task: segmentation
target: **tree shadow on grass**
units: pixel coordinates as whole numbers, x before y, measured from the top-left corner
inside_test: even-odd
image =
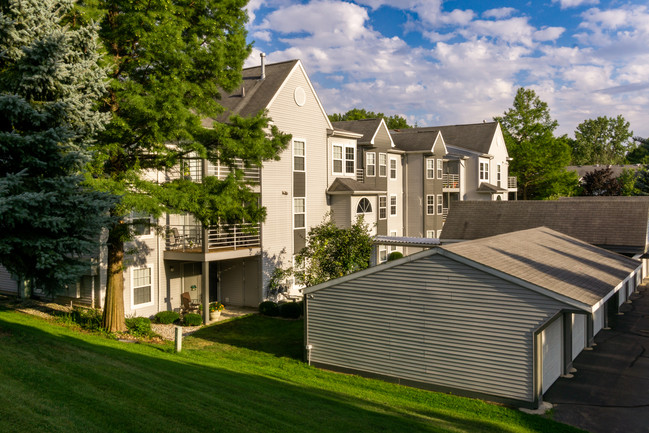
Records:
[[[175,432],[311,432],[369,431],[398,432],[411,431],[434,432],[456,431],[477,432],[530,431],[541,431],[543,425],[553,431],[570,431],[557,424],[539,425],[535,417],[509,411],[499,422],[481,417],[480,411],[488,411],[488,404],[468,402],[469,410],[457,411],[453,400],[439,407],[433,404],[433,394],[422,391],[408,391],[397,404],[390,404],[385,400],[404,389],[395,385],[363,382],[363,393],[339,375],[331,382],[305,365],[303,370],[283,371],[279,360],[276,368],[270,363],[261,371],[255,357],[249,362],[228,360],[206,353],[175,354],[155,352],[144,346],[128,345],[95,337],[78,336],[66,329],[48,329],[45,325],[29,321],[0,318],[0,330],[7,331],[0,354],[0,388],[5,416],[0,419],[0,432],[61,431],[91,433],[108,431]],[[414,398],[404,396],[420,392]],[[333,382],[339,385],[332,391]],[[474,405],[478,413],[470,410]]]
[[[267,353],[280,357],[287,357],[303,361],[304,354],[303,350],[304,326],[304,320],[288,320],[263,316],[254,314],[233,319],[203,328],[192,334],[192,338],[204,340]]]

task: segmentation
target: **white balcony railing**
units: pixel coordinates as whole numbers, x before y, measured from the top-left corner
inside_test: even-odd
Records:
[[[359,182],[364,182],[364,169],[362,168],[358,168],[356,171],[356,180]]]
[[[513,176],[509,176],[508,179],[508,189],[517,189],[517,177]]]
[[[182,178],[198,183],[202,181],[203,175],[203,160],[198,158],[186,158],[181,161],[180,164],[167,170],[166,176],[166,180],[170,181]],[[259,184],[260,180],[260,171],[259,167],[250,167],[246,168],[243,161],[236,161],[235,167],[244,171],[244,181],[250,184]],[[216,177],[220,180],[224,179],[231,173],[231,169],[227,166],[222,165],[218,163],[216,164],[209,162],[207,165],[207,175]]]
[[[460,187],[460,181],[459,174],[443,174],[443,188],[455,189],[459,189]]]
[[[225,225],[210,227],[207,232],[207,243],[208,251],[211,252],[222,250],[235,250],[260,246],[260,224],[244,224]],[[166,250],[171,251],[193,252],[198,253],[203,252],[203,230],[201,225],[168,225],[166,228]]]

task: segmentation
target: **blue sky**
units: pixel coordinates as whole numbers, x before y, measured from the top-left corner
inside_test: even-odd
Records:
[[[635,135],[649,138],[649,7],[646,0],[560,0],[528,1],[428,0],[250,0],[248,31],[254,50],[246,66],[259,64],[259,52],[265,52],[269,63],[297,58],[301,59],[327,112],[338,113],[357,107],[406,117],[411,125],[427,126],[481,122],[502,114],[511,104],[518,87],[532,88],[549,105],[552,116],[560,122],[558,133],[572,135],[577,125],[586,119],[622,114],[630,123]]]

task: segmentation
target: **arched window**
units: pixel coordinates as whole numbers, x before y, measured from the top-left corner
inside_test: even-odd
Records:
[[[357,206],[356,212],[357,214],[370,213],[372,212],[372,207],[370,201],[366,198],[362,198],[359,202]]]

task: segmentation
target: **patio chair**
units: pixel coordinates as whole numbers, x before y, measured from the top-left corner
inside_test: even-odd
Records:
[[[199,309],[199,304],[192,302],[192,300],[190,292],[183,292],[181,295],[182,308],[183,314],[192,313],[190,312],[198,311]]]
[[[178,229],[174,227],[170,229],[169,228],[168,233],[167,246],[170,248],[177,248],[182,245],[181,244],[181,240]]]

